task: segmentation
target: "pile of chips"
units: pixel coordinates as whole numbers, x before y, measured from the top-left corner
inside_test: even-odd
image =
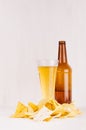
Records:
[[[60,104],[55,100],[52,99],[48,100],[42,100],[37,104],[35,104],[31,102],[29,102],[27,106],[20,102],[18,102],[15,113],[10,117],[15,118],[27,118],[32,119],[38,121],[50,121],[52,119],[57,118],[61,118],[74,117],[79,114],[81,113],[79,109],[77,109],[73,103],[69,104],[65,103],[64,104]]]

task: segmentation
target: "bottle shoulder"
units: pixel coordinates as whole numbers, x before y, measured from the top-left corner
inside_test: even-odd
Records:
[[[61,64],[57,66],[57,70],[70,71],[72,72],[72,69],[70,65],[68,64]]]

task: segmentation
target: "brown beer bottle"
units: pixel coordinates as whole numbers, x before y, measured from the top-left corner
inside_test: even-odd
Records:
[[[58,64],[56,77],[55,92],[55,98],[58,102],[62,104],[63,103],[71,103],[72,101],[72,70],[70,66],[68,64],[67,58],[66,43],[65,41],[59,41],[58,54]]]

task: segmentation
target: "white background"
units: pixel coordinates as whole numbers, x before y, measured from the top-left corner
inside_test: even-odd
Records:
[[[10,106],[14,107],[19,100],[26,103],[29,101],[33,101],[36,102],[40,100],[41,96],[40,86],[37,69],[37,62],[36,64],[37,59],[57,59],[57,54],[58,44],[57,44],[59,40],[65,40],[67,43],[67,51],[69,64],[71,65],[73,73],[73,100],[77,105],[82,106],[86,105],[86,68],[86,0],[0,0],[0,106],[6,107]]]

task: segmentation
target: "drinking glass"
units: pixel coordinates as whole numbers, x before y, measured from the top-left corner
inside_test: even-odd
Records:
[[[57,60],[39,60],[38,63],[38,69],[39,75],[40,83],[42,94],[42,98],[45,99],[55,99],[55,84],[56,76],[57,64]]]

